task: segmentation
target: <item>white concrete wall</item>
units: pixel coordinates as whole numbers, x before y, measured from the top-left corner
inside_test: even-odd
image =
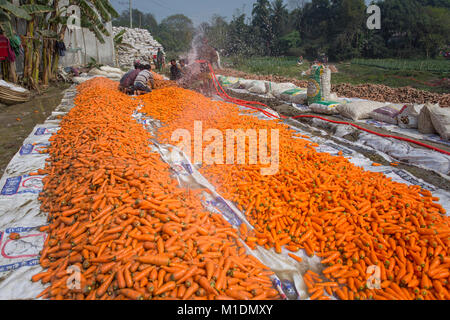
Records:
[[[91,57],[95,59],[99,63],[113,66],[116,64],[115,59],[114,43],[112,33],[112,26],[109,22],[106,27],[111,36],[108,37],[104,36],[105,43],[103,44],[98,41],[93,33],[86,29],[85,28],[77,30],[67,30],[65,34],[64,41],[67,49],[66,56],[60,58],[60,65],[64,67],[71,66],[77,66],[89,63]],[[70,52],[74,49],[81,49],[76,52]]]
[[[89,63],[91,57],[95,59],[98,63],[114,66],[116,63],[112,27],[112,23],[110,22],[104,25],[110,34],[110,37],[103,36],[105,43],[100,43],[92,32],[85,28],[79,29],[68,29],[65,34],[64,41],[67,49],[66,56],[60,58],[60,65],[64,67],[71,66],[80,66]],[[68,4],[69,0],[62,0],[59,6],[64,6]],[[70,52],[74,49],[78,49],[78,52]]]

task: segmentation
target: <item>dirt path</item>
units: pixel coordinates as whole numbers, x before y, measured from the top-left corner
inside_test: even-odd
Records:
[[[63,96],[62,92],[69,86],[66,84],[58,84],[57,86],[49,88],[47,92],[40,96],[35,97],[28,102],[9,106],[4,105],[0,106],[0,177],[2,176],[8,164],[12,158],[19,150],[24,140],[30,133],[33,128],[38,124],[43,123],[46,119],[59,104]]]

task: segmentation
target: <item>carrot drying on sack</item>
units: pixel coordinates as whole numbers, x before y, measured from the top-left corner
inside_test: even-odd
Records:
[[[381,173],[370,172],[354,165],[341,154],[337,156],[317,152],[314,148],[315,144],[299,138],[297,133],[279,120],[267,121],[247,115],[235,105],[214,101],[197,93],[179,88],[165,88],[141,97],[144,104],[143,112],[163,123],[156,136],[164,143],[171,143],[172,133],[179,128],[186,128],[194,138],[194,121],[201,121],[203,134],[209,129],[220,130],[226,138],[226,130],[279,129],[279,170],[275,175],[261,176],[260,169],[265,166],[260,163],[250,164],[247,156],[245,164],[203,165],[200,171],[217,189],[222,196],[233,201],[246,216],[254,229],[241,232],[241,237],[252,248],[262,246],[280,253],[284,247],[293,253],[301,249],[310,256],[317,255],[323,258],[324,275],[333,286],[312,288],[310,294],[317,299],[330,295],[340,299],[449,299],[450,281],[450,223],[445,210],[428,190],[395,182]],[[371,275],[366,272],[371,265],[379,268],[381,288],[366,286]],[[249,139],[245,139],[245,148],[248,156]],[[225,149],[222,159],[226,159]],[[204,151],[208,143],[203,144]]]
[[[79,86],[74,108],[62,119],[60,130],[50,138],[49,157],[42,174],[48,174],[43,180],[44,188],[39,197],[42,211],[48,213],[49,226],[43,226],[40,231],[49,233],[39,259],[44,271],[32,277],[32,281],[39,281],[48,286],[38,297],[54,299],[104,300],[117,299],[221,299],[225,296],[234,299],[250,299],[255,298],[278,299],[279,295],[272,287],[269,269],[252,257],[247,255],[235,229],[220,215],[204,211],[199,195],[205,190],[181,190],[170,174],[170,167],[160,159],[159,154],[150,152],[150,134],[131,117],[139,102],[117,90],[117,83],[103,78],[95,78]],[[68,287],[69,267],[80,272],[80,286]]]

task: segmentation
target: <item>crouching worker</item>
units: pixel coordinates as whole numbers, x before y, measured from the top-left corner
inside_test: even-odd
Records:
[[[120,81],[119,88],[120,91],[127,94],[132,94],[134,93],[133,86],[136,79],[138,75],[142,70],[143,69],[143,65],[138,61],[137,60],[134,64],[134,69],[131,70],[124,74]]]
[[[151,70],[151,66],[149,65],[144,65],[142,71],[140,71],[134,82],[134,90],[135,94],[139,95],[151,92],[154,87],[154,82],[153,75],[150,70]],[[149,86],[149,81],[151,84],[151,89]]]

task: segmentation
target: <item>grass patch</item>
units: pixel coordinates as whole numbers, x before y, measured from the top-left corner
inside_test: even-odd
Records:
[[[443,59],[416,60],[387,59],[355,59],[350,63],[357,65],[367,66],[371,66],[389,70],[412,71],[436,72],[439,73],[450,73],[450,61]]]
[[[430,83],[446,78],[450,77],[450,61],[437,59],[435,60],[425,60],[421,61],[417,60],[371,59],[356,59],[350,62],[339,63],[335,64],[340,73],[332,74],[332,84],[349,83],[354,85],[370,83],[377,84],[383,84],[392,87],[399,87],[410,86],[419,89],[439,93],[448,93],[450,88],[444,85],[440,86],[431,86]],[[297,65],[297,58],[293,57],[254,57],[250,58],[242,57],[234,57],[230,58],[222,58],[224,65],[244,72],[263,75],[276,75],[294,78],[301,80],[307,80],[308,76],[302,76],[302,72],[309,68],[310,63],[306,62],[300,66]]]

